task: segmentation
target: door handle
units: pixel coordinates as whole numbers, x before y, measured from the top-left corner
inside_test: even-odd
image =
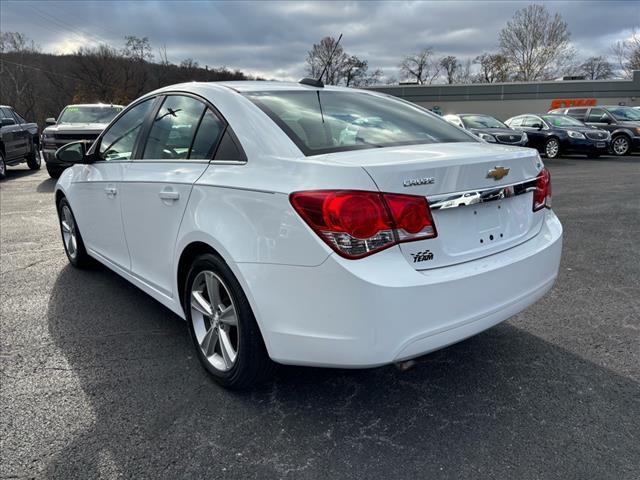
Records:
[[[160,199],[164,200],[175,201],[179,199],[180,197],[180,193],[172,190],[164,190],[158,193]]]
[[[115,196],[117,193],[117,188],[112,186],[109,186],[104,188],[104,190],[107,196]]]

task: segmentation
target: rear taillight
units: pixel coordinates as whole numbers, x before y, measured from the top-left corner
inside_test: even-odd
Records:
[[[311,228],[337,253],[347,258],[361,258],[401,242],[420,240],[436,237],[437,232],[425,197],[362,191],[336,190],[325,190],[321,191],[306,191],[293,193],[290,197],[291,204]]]
[[[536,178],[536,185],[533,197],[533,212],[537,211],[543,208],[551,208],[551,178],[548,170],[546,167],[541,170]]]

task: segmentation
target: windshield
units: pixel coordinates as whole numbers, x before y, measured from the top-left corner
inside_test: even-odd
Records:
[[[498,120],[493,117],[486,115],[466,115],[461,117],[462,121],[466,128],[474,128],[479,129],[490,128],[508,128],[507,126]]]
[[[307,155],[313,155],[350,150],[402,145],[435,143],[468,142],[477,140],[440,118],[428,113],[417,107],[397,100],[359,92],[313,91],[285,91],[251,92],[245,95],[267,114],[291,139]]]
[[[625,121],[640,121],[640,111],[630,107],[611,107],[613,108],[608,108],[609,112],[618,120]]]
[[[108,123],[124,108],[119,106],[68,106],[62,113],[57,123]]]
[[[575,126],[584,127],[585,125],[584,123],[574,118],[568,116],[558,115],[545,115],[541,117],[551,125],[557,127],[568,127]]]

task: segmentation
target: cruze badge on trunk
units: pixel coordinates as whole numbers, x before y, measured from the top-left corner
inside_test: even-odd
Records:
[[[497,181],[500,180],[505,177],[509,174],[510,169],[500,166],[493,167],[495,168],[489,170],[487,174],[487,178],[492,178]]]
[[[433,177],[426,177],[422,178],[406,179],[403,183],[404,187],[419,186],[419,185],[434,184],[435,182],[435,178]]]

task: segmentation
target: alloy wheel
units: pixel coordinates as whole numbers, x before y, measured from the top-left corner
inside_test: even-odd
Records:
[[[69,207],[65,204],[61,210],[61,217],[60,219],[64,244],[70,258],[75,259],[78,253],[77,231],[74,219]]]
[[[548,141],[545,148],[545,152],[548,158],[554,158],[558,155],[559,151],[559,144],[557,140],[552,140]]]
[[[629,142],[626,137],[622,136],[618,136],[620,137],[615,138],[612,145],[614,153],[617,155],[624,155],[628,152],[629,146]]]
[[[228,288],[222,279],[212,271],[205,270],[199,273],[195,278],[192,285],[190,297],[191,320],[198,345],[209,363],[217,370],[225,372],[231,369],[235,364],[238,358],[239,338],[237,312]]]

